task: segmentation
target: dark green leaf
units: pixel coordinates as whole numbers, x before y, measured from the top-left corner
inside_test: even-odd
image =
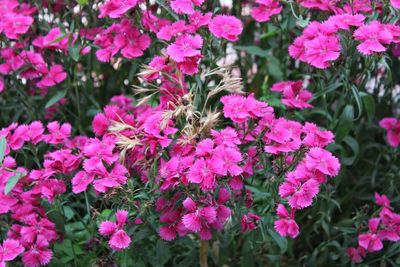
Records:
[[[277,244],[280,248],[282,254],[286,252],[288,246],[288,242],[287,242],[286,238],[284,238],[277,234],[274,230],[270,229],[268,229],[269,234],[270,234],[273,239]]]
[[[63,91],[59,91],[46,103],[45,107],[46,109],[50,107],[59,102],[62,98],[66,96],[66,90],[61,90]]]
[[[238,50],[241,50],[246,52],[251,55],[259,56],[260,57],[264,57],[264,58],[268,56],[268,51],[266,50],[261,49],[260,47],[254,46],[236,46],[234,47]]]

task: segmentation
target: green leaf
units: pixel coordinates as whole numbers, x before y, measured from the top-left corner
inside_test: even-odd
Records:
[[[264,50],[257,46],[235,46],[235,49],[244,51],[248,53],[249,54],[265,58],[266,57],[268,56],[268,51],[266,50]]]
[[[66,92],[68,91],[65,90],[61,90],[63,91],[59,91],[46,103],[45,108],[46,109],[50,107],[59,102],[62,98],[66,96]]]
[[[78,4],[81,5],[86,5],[90,2],[87,0],[77,0]]]
[[[349,157],[342,157],[341,162],[345,165],[352,165],[356,159],[359,153],[359,145],[356,139],[355,139],[350,136],[347,136],[342,140],[351,148],[353,156]]]
[[[269,234],[270,234],[273,239],[277,244],[280,248],[282,254],[286,252],[288,245],[288,241],[284,238],[277,234],[274,230],[270,229],[268,229]]]
[[[353,128],[354,114],[354,109],[352,105],[346,105],[345,109],[344,109],[339,121],[338,125],[336,129],[336,135],[335,140],[336,138],[336,143],[341,143],[341,142],[347,135],[351,130]]]
[[[280,65],[280,62],[276,57],[272,56],[268,56],[267,59],[267,69],[269,74],[278,81],[284,80],[283,79],[283,77],[284,75]]]
[[[21,177],[22,177],[22,173],[19,171],[18,170],[15,174],[8,179],[4,190],[4,194],[7,194],[12,191],[12,190],[18,182]]]
[[[165,241],[159,240],[157,242],[156,248],[158,260],[158,263],[162,266],[163,266],[168,262],[171,257],[171,253],[168,246]]]
[[[0,138],[0,165],[1,165],[5,155],[5,153],[7,142],[6,138],[3,136],[1,137]]]
[[[355,85],[354,84],[351,88],[352,92],[356,102],[358,110],[357,117],[354,119],[356,120],[360,118],[362,114],[362,102],[361,98],[360,93]]]
[[[70,57],[76,62],[78,61],[80,56],[80,52],[78,44],[74,45],[75,46],[70,45],[68,46],[69,54]]]
[[[376,109],[375,99],[370,95],[365,93],[361,94],[363,104],[367,113],[368,121],[371,122],[373,121],[375,115]]]

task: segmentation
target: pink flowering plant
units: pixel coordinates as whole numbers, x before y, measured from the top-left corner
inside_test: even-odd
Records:
[[[32,1],[0,0],[0,267],[18,266],[318,266],[329,263],[333,266],[400,266],[399,148],[400,144],[400,22],[400,1],[378,0],[329,1],[325,0],[281,0],[223,1],[186,0],[120,0]]]

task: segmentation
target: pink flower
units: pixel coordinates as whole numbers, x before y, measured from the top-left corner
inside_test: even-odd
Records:
[[[78,171],[80,172],[76,173],[72,180],[72,192],[76,194],[86,191],[88,185],[93,182],[94,178],[94,175],[90,175],[84,171]]]
[[[233,122],[240,123],[246,122],[250,118],[260,118],[268,114],[272,113],[273,109],[266,103],[255,99],[253,93],[246,97],[239,95],[229,95],[221,97],[220,101],[224,104],[223,110],[224,116],[231,119]]]
[[[66,139],[68,139],[71,133],[71,125],[68,123],[63,123],[61,126],[59,122],[55,121],[56,122],[50,122],[47,126],[47,128],[49,132],[49,134],[45,135],[45,141],[50,144],[59,144],[65,142]]]
[[[369,221],[369,230],[371,231],[365,234],[360,234],[358,237],[358,242],[359,246],[371,252],[380,250],[383,248],[383,244],[376,233],[379,226],[380,220],[379,218],[371,218]]]
[[[275,221],[274,223],[274,227],[277,232],[283,237],[284,237],[288,236],[292,238],[296,238],[299,234],[299,228],[297,224],[294,219],[294,214],[293,209],[290,215],[284,205],[280,204],[278,204],[277,209],[277,214],[280,219]]]
[[[330,66],[330,62],[335,60],[339,58],[340,54],[340,48],[341,50],[339,38],[336,36],[330,36],[320,35],[312,40],[305,42],[306,49],[305,53],[307,62],[311,65],[317,68],[324,69]]]
[[[186,229],[192,232],[198,232],[206,227],[207,224],[211,224],[215,222],[217,216],[217,212],[215,208],[211,206],[207,206],[192,212],[188,213],[182,217],[182,222]]]
[[[279,0],[255,0],[258,5],[251,10],[251,15],[256,21],[261,22],[265,22],[269,21],[271,16],[281,13],[282,7]]]
[[[201,6],[199,5],[203,4],[204,0],[172,0],[170,4],[172,9],[177,13],[180,14],[187,14],[189,15],[194,13],[193,5],[197,6]]]
[[[311,170],[315,169],[326,175],[333,176],[337,176],[339,172],[340,168],[340,164],[338,159],[331,154],[330,152],[325,150],[321,148],[315,147],[316,148],[311,148],[309,152],[306,154],[305,161],[307,168]]]
[[[191,35],[185,34],[178,37],[175,42],[167,47],[167,53],[171,58],[177,62],[182,62],[192,57],[201,56],[200,50],[203,44],[203,40],[200,35],[196,34],[197,35]]]
[[[283,104],[289,107],[302,109],[311,107],[313,106],[307,103],[312,97],[312,93],[309,91],[303,88],[303,83],[300,79],[300,81],[293,81],[279,82],[274,84],[271,89],[273,91],[282,92],[283,96],[282,101]]]
[[[37,267],[41,266],[46,265],[50,262],[53,255],[52,251],[49,248],[49,243],[43,238],[38,238],[35,243],[32,244],[28,250],[24,253],[22,257],[22,261],[26,266],[31,267]]]
[[[63,71],[63,69],[61,65],[52,65],[48,73],[37,83],[37,86],[40,88],[44,88],[51,87],[55,85],[60,83],[66,79],[67,75],[67,73]]]
[[[351,14],[341,14],[339,15],[331,16],[328,20],[328,21],[333,23],[337,28],[349,31],[350,30],[350,26],[357,27],[358,27],[362,26],[365,19],[364,15],[358,14],[353,15]]]
[[[108,129],[109,126],[109,122],[106,116],[102,113],[97,113],[93,119],[92,124],[93,131],[97,136],[104,135]]]
[[[241,21],[237,18],[233,16],[221,15],[216,15],[211,21],[209,25],[209,29],[211,33],[215,36],[219,38],[224,38],[230,41],[234,42],[238,40],[240,38],[237,36],[241,34],[243,30],[243,26]]]
[[[141,34],[139,30],[135,27],[129,26],[128,25],[127,30],[124,34],[120,34],[116,36],[114,42],[117,47],[121,49],[121,53],[125,58],[130,59],[141,57],[144,53],[143,51],[147,49],[150,45],[151,41],[150,37],[146,34]]]
[[[400,0],[390,0],[390,4],[395,8],[400,9]]]
[[[214,154],[211,160],[211,162],[213,162],[214,167],[214,171],[218,174],[224,176],[228,175],[228,174],[232,176],[236,176],[240,175],[243,171],[241,167],[237,164],[243,160],[242,156],[240,152],[233,148],[217,147],[213,153]]]
[[[247,232],[249,232],[257,228],[257,223],[258,225],[259,220],[261,220],[261,217],[250,212],[247,214],[242,215],[240,223],[241,223],[241,231],[242,233]]]
[[[223,145],[229,147],[236,147],[236,146],[241,144],[241,142],[235,129],[231,128],[232,127],[228,127],[219,132],[214,130],[211,130],[212,137],[213,137],[216,144],[219,145]]]
[[[376,204],[381,206],[384,207],[391,209],[392,208],[390,204],[390,201],[387,196],[383,194],[381,195],[379,195],[376,191],[374,195],[375,196],[375,200]]]
[[[0,245],[0,265],[5,263],[7,261],[11,261],[13,260],[24,251],[24,247],[21,245],[19,241],[12,239],[5,239],[2,245]]]
[[[107,2],[100,7],[100,13],[98,17],[101,18],[108,16],[111,18],[118,18],[122,16],[128,11],[136,6],[138,2],[138,0],[108,0]]]
[[[45,218],[43,218],[39,220],[35,218],[36,219],[31,219],[27,221],[28,226],[22,226],[20,230],[21,238],[24,242],[32,243],[36,239],[43,239],[49,242],[51,242],[57,240],[57,235],[56,231],[55,224],[49,220]]]
[[[116,219],[116,223],[111,221],[104,221],[100,224],[99,229],[99,233],[104,236],[111,236],[109,241],[109,245],[112,249],[116,250],[120,250],[125,249],[129,246],[131,242],[131,238],[127,235],[123,228],[127,221],[128,217],[128,211],[122,210],[118,210],[115,215]]]
[[[305,181],[295,175],[297,173],[291,172],[287,174],[285,181],[279,186],[279,195],[283,198],[289,198],[289,204],[292,208],[297,209],[301,209],[307,207],[311,205],[314,197],[319,193],[319,183],[313,179],[309,179]]]
[[[346,252],[348,256],[351,260],[351,261],[355,263],[359,263],[362,262],[362,257],[366,256],[365,255],[365,250],[361,247],[357,247],[359,248],[348,248],[346,251]]]
[[[384,26],[384,25],[377,21],[373,21],[368,24],[360,27],[353,34],[355,39],[362,42],[357,46],[359,52],[365,55],[370,55],[376,52],[382,52],[386,51],[385,44],[389,44],[393,41],[393,36]]]
[[[33,22],[34,21],[32,17],[21,14],[11,12],[0,18],[2,19],[1,20],[0,27],[0,34],[3,30],[7,38],[12,39],[18,39],[20,34],[25,34],[29,29]]]
[[[52,49],[60,49],[66,51],[68,51],[68,44],[70,36],[70,34],[63,34],[60,28],[59,27],[55,27],[50,30],[46,36],[41,36],[36,38],[32,43],[33,45],[43,49],[45,48]],[[76,36],[74,36],[73,39],[76,39]]]
[[[214,188],[215,188],[216,184],[215,174],[217,173],[215,165],[211,160],[206,160],[202,158],[198,159],[197,159],[191,167],[188,173],[188,181],[192,183],[201,184],[201,188],[205,190],[210,190]]]
[[[383,118],[379,123],[380,127],[387,130],[387,135],[386,135],[389,145],[393,147],[398,147],[400,144],[400,120],[399,120],[395,118]]]
[[[4,82],[4,80],[1,76],[0,79],[0,93],[4,91],[5,87]]]
[[[303,132],[305,135],[302,142],[305,145],[309,147],[324,147],[333,142],[334,140],[334,134],[330,131],[324,131],[319,129],[316,124],[306,122],[303,128]]]

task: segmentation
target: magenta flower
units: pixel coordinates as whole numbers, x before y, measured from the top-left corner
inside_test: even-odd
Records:
[[[311,205],[314,197],[319,193],[319,183],[313,179],[309,179],[305,181],[301,178],[296,176],[296,173],[292,172],[287,174],[285,181],[279,186],[279,195],[283,198],[288,198],[289,204],[293,209],[302,209],[307,207]]]
[[[383,248],[383,244],[379,237],[377,233],[377,229],[378,229],[380,223],[380,219],[378,218],[371,218],[368,223],[370,232],[369,232],[365,234],[360,234],[358,237],[359,241],[358,242],[359,246],[371,252],[380,250]]]
[[[338,29],[341,29],[349,31],[351,26],[355,27],[359,27],[362,26],[365,19],[365,16],[358,14],[353,15],[351,14],[339,14],[341,15],[337,15],[331,16],[328,20],[328,22],[330,22],[334,24]]]
[[[390,4],[395,8],[400,9],[400,0],[390,0]]]
[[[203,40],[200,35],[196,34],[197,35],[191,35],[185,34],[178,37],[175,42],[167,47],[167,53],[171,58],[177,62],[182,62],[192,57],[201,56],[201,54],[200,50],[203,44]]]
[[[390,44],[393,40],[393,36],[390,31],[386,29],[384,25],[377,21],[373,21],[368,24],[360,27],[353,34],[355,39],[361,42],[357,47],[359,52],[365,55],[370,55],[376,52],[382,52],[386,51],[386,47],[384,45]]]
[[[201,208],[186,214],[182,218],[182,222],[186,229],[192,232],[198,232],[204,228],[208,228],[207,225],[215,222],[217,217],[217,212],[215,208],[211,206],[208,206]]]
[[[277,232],[283,237],[284,237],[288,236],[292,238],[296,238],[299,234],[299,227],[294,219],[294,211],[292,210],[289,215],[289,213],[283,204],[278,204],[277,209],[277,214],[280,219],[275,221],[274,223],[274,227]]]
[[[261,217],[250,212],[247,214],[242,215],[240,223],[241,223],[241,231],[242,233],[247,232],[249,232],[255,229],[257,229],[257,225],[258,223],[261,219]]]
[[[108,0],[107,2],[103,4],[100,8],[100,13],[98,17],[102,18],[107,16],[111,18],[118,18],[122,16],[128,11],[136,6],[138,2],[138,0]]]
[[[394,147],[398,147],[400,144],[400,120],[399,120],[395,118],[383,118],[379,123],[380,127],[387,130],[387,135],[386,133],[387,140],[390,146]]]
[[[211,133],[214,140],[217,145],[221,145],[229,147],[236,147],[236,146],[241,144],[241,142],[235,129],[234,129],[230,127],[226,127],[226,128],[220,131],[220,132],[213,130],[211,130]]]
[[[36,84],[39,88],[44,88],[51,87],[55,85],[60,83],[66,79],[67,75],[67,73],[63,71],[63,69],[61,65],[53,65],[43,78]]]
[[[209,25],[209,29],[211,33],[215,36],[219,38],[224,38],[230,41],[234,42],[238,40],[239,38],[238,36],[242,33],[243,29],[243,26],[241,21],[237,18],[233,16],[221,15],[216,15],[211,21]]]
[[[0,245],[0,266],[6,266],[6,262],[8,261],[12,261],[13,260],[24,251],[24,247],[21,245],[19,241],[12,239],[5,239],[2,245]]]
[[[131,59],[139,57],[143,55],[145,50],[150,46],[151,41],[150,37],[146,34],[141,34],[137,28],[133,27],[127,27],[127,30],[125,34],[120,34],[115,37],[114,41],[115,45],[122,51],[120,51],[123,56],[128,59]]]
[[[359,248],[348,248],[346,251],[346,252],[348,256],[351,260],[351,261],[355,263],[359,263],[362,262],[362,257],[366,256],[365,255],[365,250],[361,247],[357,247]]]
[[[11,12],[6,14],[6,15],[1,17],[0,28],[0,33],[4,31],[4,33],[8,39],[18,39],[20,34],[25,34],[33,23],[34,21],[32,17],[21,14]]]
[[[109,245],[112,249],[117,250],[122,250],[127,248],[131,244],[131,239],[123,229],[123,228],[127,221],[128,217],[128,211],[122,210],[118,210],[115,215],[116,218],[116,222],[108,221],[104,221],[100,224],[99,229],[99,233],[103,236],[110,236]]]
[[[243,171],[241,167],[237,164],[243,160],[241,153],[237,150],[233,148],[225,147],[217,147],[214,151],[213,156],[210,162],[213,162],[215,172],[220,175],[225,176],[227,175],[236,176],[240,175]]]
[[[336,36],[328,36],[322,35],[315,38],[311,41],[305,42],[306,49],[305,53],[307,62],[311,65],[318,68],[324,69],[330,66],[330,62],[335,60],[339,58],[340,54],[340,50],[341,48],[339,38]]]
[[[309,147],[324,147],[333,142],[334,140],[334,134],[330,131],[325,131],[318,128],[316,124],[306,122],[304,126],[303,127],[303,132],[305,135],[302,142],[305,145]]]
[[[200,184],[202,189],[206,190],[210,190],[216,187],[216,181],[215,176],[218,172],[216,169],[215,164],[210,160],[206,160],[203,158],[199,158],[201,159],[197,159],[191,167],[188,173],[188,181],[192,183]]]
[[[307,168],[311,170],[315,169],[326,175],[331,176],[337,176],[339,172],[340,168],[340,164],[338,159],[335,157],[328,151],[321,148],[315,147],[316,148],[311,148],[309,152],[306,154],[305,161]]]
[[[308,102],[312,97],[312,93],[306,89],[303,88],[303,83],[300,79],[300,81],[291,81],[279,82],[274,84],[271,89],[272,91],[281,92],[283,95],[282,102],[285,106],[302,109],[313,107]]]
[[[239,95],[229,95],[221,97],[220,101],[224,104],[223,110],[224,116],[231,119],[234,123],[241,123],[245,122],[250,118],[260,118],[268,114],[271,114],[273,110],[271,107],[268,107],[268,104],[264,102],[256,100],[253,94],[251,94],[247,97]]]
[[[180,14],[186,14],[190,15],[194,13],[196,11],[193,9],[193,5],[198,6],[202,5],[204,1],[205,0],[172,0],[170,4],[172,9],[177,13]]]
[[[252,8],[251,13],[251,15],[256,21],[261,22],[265,22],[269,21],[271,16],[281,13],[282,7],[279,0],[256,0],[257,6]]]
[[[26,266],[31,267],[37,267],[41,266],[46,265],[51,261],[53,254],[53,253],[49,248],[49,244],[47,240],[43,238],[38,238],[27,250],[22,256],[22,261]]]

